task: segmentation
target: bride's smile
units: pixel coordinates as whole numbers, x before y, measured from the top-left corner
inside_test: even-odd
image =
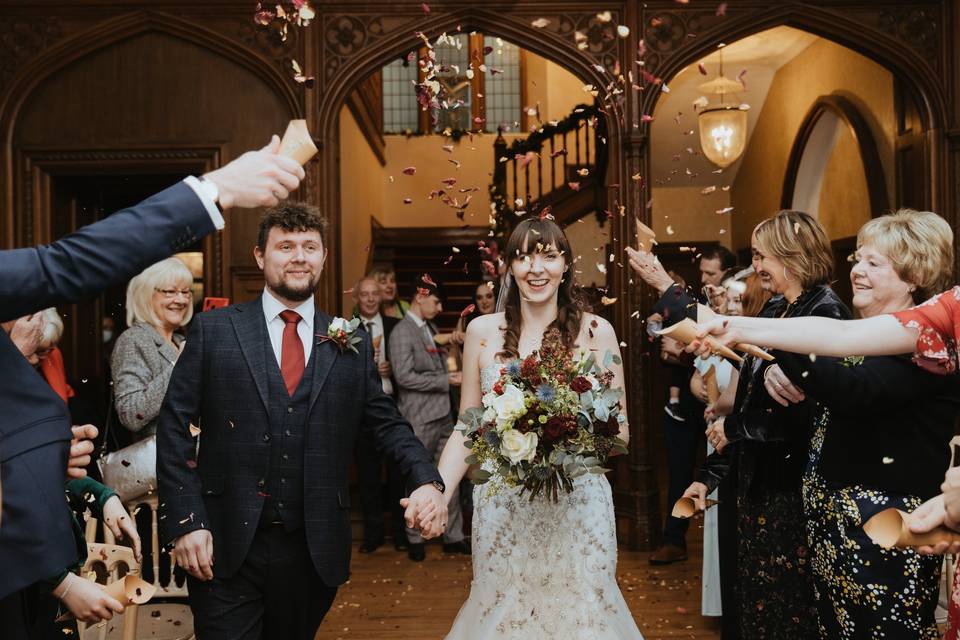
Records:
[[[522,299],[532,303],[542,303],[555,300],[559,288],[566,268],[566,260],[562,252],[550,245],[545,246],[538,244],[534,251],[520,253],[513,261],[511,267],[513,276],[517,283]]]

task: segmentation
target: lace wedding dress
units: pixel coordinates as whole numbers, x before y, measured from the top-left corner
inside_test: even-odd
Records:
[[[605,476],[587,475],[576,479],[574,491],[561,494],[558,504],[540,496],[532,501],[517,490],[503,489],[497,495],[487,496],[487,484],[474,488],[473,540],[473,579],[469,597],[456,618],[446,640],[483,640],[491,638],[509,638],[513,640],[565,639],[576,640],[643,640],[616,582],[617,547],[611,488]],[[481,386],[484,393],[488,392],[498,377],[500,364],[494,363],[481,371]]]

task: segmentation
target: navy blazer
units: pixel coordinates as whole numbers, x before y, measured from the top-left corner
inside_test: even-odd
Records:
[[[78,559],[69,511],[63,494],[72,423],[65,404],[25,359],[4,331],[0,331],[0,469],[3,493],[3,513],[0,522],[0,599],[43,579],[53,578]],[[97,295],[100,291],[128,280],[149,265],[187,247],[215,229],[207,210],[190,187],[181,182],[133,207],[114,214],[46,246],[0,251],[0,322],[13,319],[59,304],[78,301]]]
[[[199,314],[191,325],[184,350],[176,363],[159,417],[157,436],[157,461],[161,543],[170,545],[176,538],[201,528],[212,531],[216,577],[231,577],[242,565],[256,530],[265,499],[262,482],[270,461],[270,445],[263,436],[271,432],[267,372],[277,362],[267,357],[268,334],[260,297],[253,301]],[[351,543],[349,472],[356,438],[362,430],[372,432],[378,448],[396,460],[410,487],[441,480],[432,460],[391,398],[383,393],[368,332],[361,329],[363,340],[356,353],[320,339],[332,318],[318,311],[314,323],[313,378],[302,382],[311,384],[304,447],[304,523],[308,546],[317,572],[327,586],[337,586],[348,580]],[[194,441],[188,429],[191,422],[201,427],[199,454],[194,461]]]

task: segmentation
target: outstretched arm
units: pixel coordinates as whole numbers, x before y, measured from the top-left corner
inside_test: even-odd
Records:
[[[728,345],[744,342],[796,353],[841,357],[853,354],[860,355],[894,355],[914,352],[918,334],[917,330],[905,328],[893,315],[882,315],[869,318],[856,320],[841,320],[818,317],[805,317],[782,319],[759,318],[739,316],[718,318],[701,326],[700,338],[710,334]]]

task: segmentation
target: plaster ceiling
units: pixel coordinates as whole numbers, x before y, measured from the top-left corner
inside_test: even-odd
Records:
[[[693,103],[704,94],[697,87],[717,76],[719,68],[719,51],[715,51],[698,61],[706,67],[708,75],[704,76],[695,63],[683,69],[671,79],[664,79],[670,90],[658,101],[651,127],[651,151],[653,186],[679,187],[692,186],[704,187],[714,185],[720,187],[732,184],[741,163],[739,159],[718,174],[713,173],[717,168],[704,157],[700,151],[697,116]],[[779,26],[731,43],[723,48],[724,76],[733,79],[746,69],[742,78],[747,90],[726,98],[729,104],[749,103],[747,146],[777,70],[795,57],[819,37],[787,26]],[[714,105],[717,96],[707,96]]]

